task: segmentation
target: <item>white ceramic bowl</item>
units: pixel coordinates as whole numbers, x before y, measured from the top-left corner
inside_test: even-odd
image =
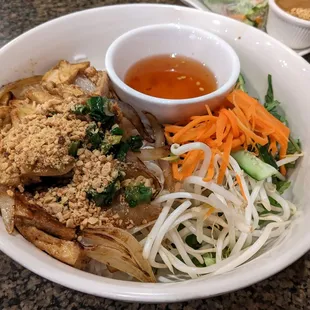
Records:
[[[132,29],[152,24],[179,23],[203,29],[218,35],[230,44],[239,56],[242,71],[246,78],[248,88],[253,95],[263,100],[267,87],[267,73],[273,74],[275,96],[282,104],[282,108],[286,112],[293,134],[301,139],[305,156],[291,177],[292,182],[291,195],[292,200],[301,212],[296,214],[286,234],[271,247],[264,248],[255,259],[226,274],[206,277],[184,282],[149,284],[123,281],[104,278],[77,270],[57,261],[36,248],[19,235],[8,235],[0,220],[0,249],[12,258],[30,270],[50,280],[71,288],[91,294],[120,300],[151,302],[172,302],[213,296],[236,290],[262,280],[278,272],[292,263],[310,249],[310,202],[310,161],[308,156],[310,149],[310,124],[309,120],[310,112],[309,97],[310,65],[294,52],[262,31],[225,17],[192,9],[173,6],[139,4],[141,5],[127,5],[98,8],[69,15],[44,24],[24,34],[11,42],[0,50],[0,60],[1,66],[0,85],[30,75],[44,73],[60,59],[71,61],[87,57],[97,68],[104,68],[104,61],[106,52],[111,43],[122,34]]]
[[[310,47],[310,21],[303,20],[291,15],[282,9],[276,4],[275,0],[269,0],[269,10],[266,28],[268,33],[275,38],[279,40],[288,46],[294,49],[302,49]]]
[[[138,111],[147,110],[152,113],[163,123],[174,123],[188,118],[194,114],[197,115],[205,114],[205,104],[208,104],[211,109],[214,109],[222,104],[228,94],[234,86],[238,78],[240,71],[240,63],[238,57],[232,47],[219,37],[209,32],[196,28],[184,25],[169,23],[171,24],[152,25],[139,28],[129,31],[118,38],[112,43],[107,52],[105,62],[106,68],[115,90],[119,97],[124,101],[134,106]],[[164,54],[169,55],[176,54],[192,58],[207,66],[215,76],[217,81],[217,87],[216,91],[206,95],[194,98],[179,100],[173,100],[153,97],[137,91],[125,84],[124,80],[126,73],[130,67],[138,61],[146,57],[155,56]],[[161,113],[163,108],[166,113]]]

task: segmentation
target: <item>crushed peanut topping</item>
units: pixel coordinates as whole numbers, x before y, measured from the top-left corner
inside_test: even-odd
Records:
[[[44,192],[37,192],[34,196],[31,202],[40,205],[49,213],[56,217],[62,223],[66,224],[67,227],[74,227],[79,226],[83,229],[87,226],[101,226],[108,223],[113,224],[117,226],[117,219],[112,217],[106,217],[107,211],[98,206],[87,198],[87,193],[91,188],[101,194],[108,185],[119,176],[118,162],[112,159],[112,157],[103,155],[97,150],[92,151],[85,149],[78,149],[78,157],[73,170],[73,176],[72,180],[68,185],[61,187],[53,187]]]
[[[61,170],[73,163],[74,158],[68,154],[68,149],[71,142],[84,138],[87,122],[76,119],[69,120],[64,114],[56,114],[51,117],[36,114],[32,114],[21,119],[20,123],[13,127],[7,133],[0,143],[0,166],[2,172],[0,178],[2,184],[18,183],[23,175],[32,174],[42,172],[42,176],[50,170]]]
[[[130,145],[123,138],[123,129],[111,134],[112,127],[124,117],[116,100],[105,102],[115,97],[113,90],[109,89],[109,80],[106,72],[98,71],[87,62],[72,64],[62,59],[57,65],[43,75],[20,80],[10,85],[0,99],[0,185],[9,189],[8,194],[13,195],[15,190],[21,192],[30,203],[38,205],[68,227],[72,228],[99,227],[110,225],[128,229],[144,221],[145,215],[150,221],[157,217],[159,211],[142,204],[140,209],[131,209],[125,198],[125,185],[143,184],[149,187],[154,186],[153,181],[133,173],[130,180],[123,180],[130,166],[124,161]],[[156,192],[152,187],[152,193]]]
[[[310,8],[294,8],[289,11],[290,14],[301,19],[308,20],[310,20]]]

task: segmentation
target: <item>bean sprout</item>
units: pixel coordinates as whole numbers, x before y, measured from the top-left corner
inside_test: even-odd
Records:
[[[170,193],[161,193],[151,204],[162,206],[162,211],[149,233],[147,229],[140,229],[140,243],[143,247],[143,257],[149,260],[152,267],[160,269],[166,268],[173,274],[177,271],[184,273],[193,278],[211,273],[220,274],[234,269],[251,259],[258,251],[273,239],[281,235],[289,224],[289,219],[296,211],[295,205],[283,198],[277,191],[270,177],[263,181],[256,181],[242,171],[234,157],[229,157],[229,166],[226,170],[223,185],[218,185],[216,181],[221,159],[218,154],[214,157],[215,176],[209,183],[203,180],[206,174],[210,160],[211,153],[209,147],[202,143],[196,142],[180,146],[175,144],[171,145],[171,152],[178,156],[193,150],[201,150],[205,153],[201,164],[197,166],[192,176],[187,177],[183,182],[178,192]],[[152,165],[154,172],[159,169]],[[277,203],[270,203],[271,198]]]

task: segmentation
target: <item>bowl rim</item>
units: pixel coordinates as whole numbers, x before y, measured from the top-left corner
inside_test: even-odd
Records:
[[[283,9],[277,4],[275,0],[269,0],[269,4],[270,8],[274,10],[281,18],[288,21],[292,24],[299,25],[297,26],[302,26],[306,28],[310,28],[310,21],[304,20],[300,18],[294,16],[290,14]]]
[[[240,74],[240,61],[238,56],[234,49],[224,40],[218,36],[208,31],[195,27],[182,24],[170,23],[161,24],[149,25],[135,28],[124,33],[114,40],[108,48],[105,59],[105,64],[106,70],[112,82],[113,82],[125,92],[141,101],[148,102],[152,104],[168,105],[172,106],[177,105],[193,104],[217,98],[228,92],[235,84]],[[225,50],[230,59],[232,66],[231,74],[224,84],[211,93],[197,97],[185,99],[168,99],[151,96],[138,91],[129,86],[124,82],[122,80],[114,70],[113,61],[113,57],[117,48],[122,42],[126,41],[134,36],[137,36],[142,33],[146,33],[154,30],[163,31],[168,28],[180,30],[181,29],[193,31],[205,37],[207,36],[221,43],[223,50]]]
[[[277,257],[268,264],[263,264],[258,272],[254,270],[252,273],[241,273],[237,282],[229,281],[215,287],[210,287],[211,292],[204,291],[202,285],[209,280],[207,279],[190,280],[182,283],[177,282],[166,284],[161,283],[155,284],[135,283],[106,278],[104,282],[102,277],[89,274],[64,264],[37,249],[33,245],[33,253],[23,252],[24,256],[20,256],[20,248],[18,242],[12,242],[13,238],[21,238],[21,236],[11,236],[6,233],[0,237],[0,249],[12,259],[31,271],[51,281],[72,289],[97,296],[119,300],[134,302],[138,301],[147,303],[162,302],[177,302],[209,297],[241,289],[265,279],[273,275],[287,267],[307,252],[310,248],[310,233],[297,243],[293,251],[286,251],[281,257]],[[240,22],[211,12],[199,12],[197,9],[165,4],[147,4],[130,4],[114,5],[89,9],[69,14],[54,19],[33,28],[22,34],[9,42],[0,49],[0,56],[21,40],[26,38],[34,34],[39,30],[48,28],[61,21],[66,20],[70,21],[77,16],[83,16],[98,11],[112,11],[121,8],[125,9],[134,8],[152,9],[154,8],[184,12],[190,12],[193,14],[202,14],[211,18],[229,21],[229,23],[241,26],[245,31],[249,31],[255,33],[271,42],[277,47],[289,54],[298,62],[310,68],[309,63],[284,44],[265,33],[248,25],[244,25]],[[81,277],[85,274],[85,285],[82,285]],[[48,262],[53,262],[56,264],[51,267]],[[0,227],[1,231],[5,228],[1,223]],[[32,259],[30,264],[25,258]],[[41,255],[36,256],[35,250]],[[41,259],[46,256],[46,260]],[[93,284],[92,288],[89,284]]]

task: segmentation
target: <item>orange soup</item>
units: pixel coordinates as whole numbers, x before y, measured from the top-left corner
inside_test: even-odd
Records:
[[[310,1],[308,0],[276,0],[276,3],[283,9],[287,11],[289,11],[294,8],[310,8]]]
[[[142,93],[155,97],[167,99],[187,99],[202,96],[211,93],[217,89],[217,83],[214,74],[209,70],[207,66],[193,59],[184,56],[172,54],[173,55],[161,55],[144,58],[133,65],[127,72],[125,78],[125,84]]]
[[[310,21],[310,0],[276,0],[277,5],[290,14],[298,18]]]

